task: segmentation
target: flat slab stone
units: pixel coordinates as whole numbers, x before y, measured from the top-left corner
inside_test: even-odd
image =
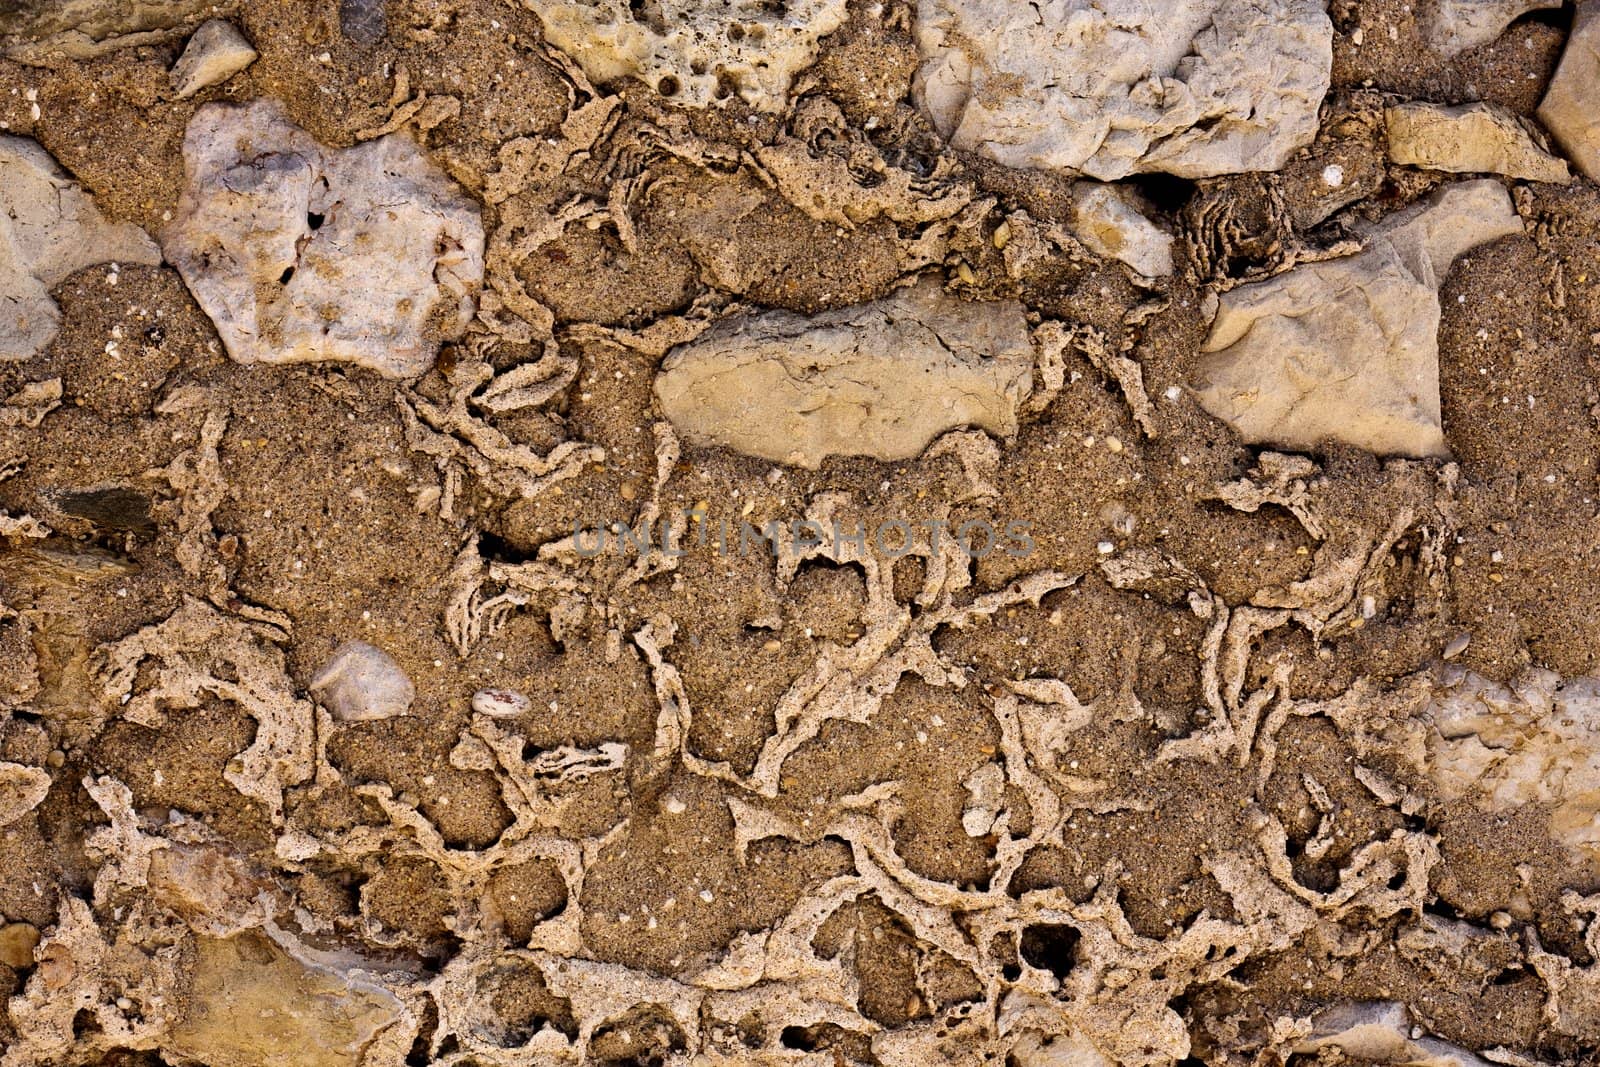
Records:
[[[1538,117],[1579,170],[1591,180],[1600,181],[1600,0],[1585,0],[1578,8],[1562,57],[1538,110]]]
[[[1456,173],[1493,173],[1528,181],[1564,183],[1571,179],[1567,164],[1542,149],[1512,113],[1502,107],[1482,102],[1450,107],[1428,103],[1403,103],[1384,110],[1389,159],[1396,163]]]
[[[731,319],[668,354],[655,383],[657,401],[673,425],[691,443],[722,446],[771,461],[815,468],[828,456],[867,456],[884,461],[916,457],[939,433],[971,425],[1003,437],[1015,433],[1017,405],[1031,392],[1032,349],[1022,305],[1011,301],[972,302],[948,296],[937,283],[924,282],[876,302],[810,317],[775,310]]]
[[[1319,106],[1330,85],[1333,28],[1323,5],[1313,0],[1045,0],[920,0],[914,29],[922,60],[913,86],[919,103],[951,144],[1012,167],[1077,172],[1106,181],[1148,171],[1192,178],[1277,169],[1316,135]]]
[[[1472,247],[1522,230],[1507,193],[1497,181],[1483,179],[1450,185],[1438,194],[1383,221],[1357,255],[1303,265],[1266,281],[1240,287],[1222,295],[1196,385],[1198,399],[1210,413],[1234,426],[1246,442],[1310,451],[1331,440],[1379,453],[1418,457],[1448,457],[1440,410],[1437,336],[1441,315],[1437,290],[1454,258]]]
[[[441,341],[459,336],[470,320],[484,272],[484,235],[478,206],[404,134],[393,134],[340,150],[325,148],[286,118],[277,103],[257,101],[245,106],[205,105],[192,118],[184,143],[186,184],[176,217],[162,236],[164,251],[214,324],[230,358],[241,364],[287,364],[329,361],[364,366],[392,379],[414,377],[428,369]]]

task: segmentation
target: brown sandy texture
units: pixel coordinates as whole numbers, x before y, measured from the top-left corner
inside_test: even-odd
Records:
[[[423,373],[396,380],[345,363],[236,364],[173,266],[95,263],[53,285],[61,325],[42,351],[0,365],[0,1059],[5,1067],[725,1065],[1244,1065],[1303,1063],[1593,1064],[1600,1044],[1600,696],[1600,187],[1422,170],[1387,157],[1385,108],[1489,101],[1504,122],[1533,118],[1566,41],[1572,8],[1534,11],[1490,42],[1447,57],[1425,43],[1423,12],[1397,0],[1336,0],[1318,133],[1274,173],[1130,177],[1127,198],[1172,239],[1172,273],[1144,278],[1076,234],[1075,173],[1020,170],[949,146],[916,103],[916,9],[905,0],[851,0],[833,33],[785,35],[788,93],[731,91],[659,33],[632,68],[575,62],[549,45],[533,0],[255,0],[222,10],[260,56],[242,71],[179,101],[168,72],[207,10],[145,11],[131,39],[48,46],[0,36],[0,129],[39,142],[106,216],[160,237],[179,213],[185,131],[201,107],[269,99],[324,152],[407,137],[480,216],[486,243],[469,325],[424,330]],[[1488,180],[1515,207],[1508,234],[1430,267],[1438,296],[1436,436],[1410,460],[1324,436],[1292,453],[1249,443],[1198,401],[1217,303],[1249,283],[1284,287],[1358,254],[1389,217],[1467,180]],[[864,339],[872,377],[814,386],[867,428],[909,412],[929,447],[829,438],[793,466],[714,443],[755,439],[780,458],[759,404],[663,409],[658,374],[753,323],[869,322],[916,284],[943,308],[1006,308],[1004,412],[980,428],[893,367],[943,359],[938,330],[897,354],[894,329]],[[349,713],[319,704],[311,682],[350,640],[381,648],[415,691]],[[950,531],[981,521],[1013,548],[969,559]],[[826,533],[818,545],[738,536],[805,519]],[[661,25],[700,4],[602,5]],[[784,17],[784,4],[738,4],[743,34]],[[699,417],[734,418],[740,434],[706,433]],[[706,55],[759,53],[747,36]],[[624,524],[651,542],[619,549]]]

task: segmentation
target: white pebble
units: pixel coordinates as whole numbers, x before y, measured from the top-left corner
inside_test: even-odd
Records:
[[[471,697],[471,707],[473,711],[495,718],[508,718],[523,715],[531,709],[531,700],[524,695],[510,689],[485,689],[477,692]]]
[[[1344,172],[1341,166],[1334,164],[1324,168],[1321,176],[1323,183],[1332,188],[1336,188],[1342,185],[1344,180]]]
[[[348,641],[339,647],[328,662],[311,681],[310,688],[322,705],[338,720],[349,722],[377,720],[407,714],[415,696],[414,685],[396,661],[381,649],[362,641]]]

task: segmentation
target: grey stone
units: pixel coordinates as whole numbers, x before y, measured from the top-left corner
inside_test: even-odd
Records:
[[[164,251],[218,331],[231,359],[242,364],[334,361],[364,366],[392,378],[413,377],[428,369],[441,341],[459,336],[469,323],[483,275],[484,234],[478,206],[404,134],[392,134],[342,150],[325,148],[288,120],[275,102],[257,101],[247,106],[205,105],[192,118],[184,143],[187,182],[175,219],[162,235]]]
[[[340,646],[329,661],[312,680],[309,687],[320,703],[338,720],[349,722],[371,721],[404,715],[408,712],[415,697],[414,685],[399,664],[383,650],[363,641],[348,641]]]
[[[1591,180],[1600,181],[1600,0],[1586,0],[1578,6],[1562,57],[1538,110],[1538,117],[1579,170]]]

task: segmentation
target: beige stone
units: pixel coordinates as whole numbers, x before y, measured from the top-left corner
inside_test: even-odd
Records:
[[[778,311],[743,316],[726,322],[669,354],[654,385],[659,404],[678,432],[692,443],[722,446],[773,461],[815,468],[828,456],[856,455],[896,461],[917,456],[939,433],[971,425],[1003,437],[1015,433],[1017,405],[1031,389],[1032,350],[1021,305],[1010,301],[974,302],[948,296],[937,283],[927,281],[873,303],[809,317]]]
[[[191,37],[170,73],[170,78],[178,99],[185,99],[208,87],[224,82],[253,63],[259,55],[239,30],[226,20],[214,19],[202,24]]]
[[[61,314],[49,291],[77,270],[99,263],[158,265],[162,256],[152,241],[136,225],[113,223],[102,215],[87,192],[70,179],[40,145],[30,139],[0,134],[0,362],[27,359],[47,346],[57,333]]]
[[[1578,7],[1562,57],[1538,110],[1538,117],[1582,174],[1600,182],[1600,0],[1584,0]]]
[[[257,1067],[269,1063],[292,1063],[299,1067],[356,1067],[363,1063],[363,1051],[380,1032],[400,1022],[405,1015],[402,1003],[376,979],[305,953],[292,954],[267,936],[251,933],[225,939],[198,937],[188,1012],[175,1026],[163,1046],[214,1067]]]
[[[243,364],[335,361],[367,367],[387,377],[410,378],[427,370],[442,339],[459,336],[470,320],[483,274],[484,235],[478,206],[404,134],[393,134],[340,150],[326,149],[287,119],[277,103],[262,100],[243,107],[209,103],[194,114],[183,143],[187,183],[175,219],[162,236],[164,251],[214,324],[232,360]]]
[[[846,0],[796,0],[775,4],[759,0],[589,0],[522,0],[541,20],[547,41],[571,56],[591,79],[605,84],[629,76],[637,77],[673,101],[703,107],[736,95],[760,111],[777,112],[786,106],[793,77],[816,60],[819,39],[842,26],[847,13]]]
[[[1279,168],[1316,135],[1319,107],[1331,81],[1332,25],[1318,0],[1115,0],[1098,4],[1084,0],[923,0],[917,6],[915,33],[922,60],[913,86],[918,101],[951,144],[1013,167],[1079,172],[1104,181],[1144,172],[1164,172],[1192,178]]]
[[[1513,113],[1496,105],[1481,102],[1450,107],[1428,103],[1405,103],[1384,110],[1389,159],[1395,163],[1457,173],[1493,173],[1528,181],[1564,183],[1571,179],[1566,163],[1542,149]]]
[[[1562,7],[1561,0],[1436,0],[1423,6],[1418,20],[1424,38],[1434,50],[1448,57],[1491,42],[1498,38],[1516,18],[1530,11]]]
[[[1366,248],[1356,255],[1302,265],[1271,279],[1224,293],[1206,343],[1195,392],[1206,410],[1234,426],[1247,442],[1301,450],[1315,449],[1325,441],[1338,441],[1377,453],[1419,457],[1448,457],[1440,413],[1437,335],[1441,314],[1437,291],[1453,260],[1468,249],[1521,230],[1505,188],[1490,179],[1448,185],[1438,194],[1387,219],[1370,234]]]
[[[1489,1067],[1489,1062],[1463,1048],[1426,1035],[1411,1023],[1406,1005],[1396,1002],[1358,1002],[1336,1005],[1321,1012],[1313,1018],[1311,1034],[1293,1044],[1292,1052],[1305,1055],[1335,1051],[1364,1063],[1406,1065],[1410,1067]]]
[[[1114,185],[1084,181],[1073,185],[1074,234],[1095,254],[1121,261],[1143,277],[1152,278],[1170,275],[1173,270],[1173,236],[1161,229],[1144,215],[1128,191]]]

